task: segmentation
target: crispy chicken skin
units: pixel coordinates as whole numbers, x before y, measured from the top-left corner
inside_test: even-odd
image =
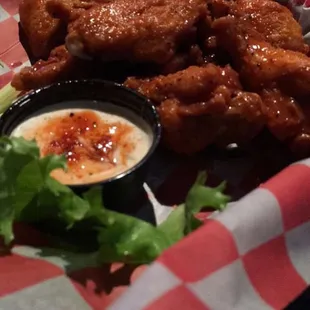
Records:
[[[202,150],[207,146],[213,143],[216,138],[218,131],[215,120],[209,115],[204,115],[206,114],[192,116],[183,114],[178,101],[171,99],[166,99],[158,108],[158,110],[163,128],[163,143],[169,148],[177,153],[190,155]],[[220,106],[219,109],[225,108]]]
[[[12,86],[19,90],[26,90],[33,89],[48,85],[63,79],[70,77],[75,71],[77,63],[73,56],[72,57],[64,46],[59,46],[52,51],[48,60],[40,60],[31,67],[26,67],[21,70],[21,72],[15,75],[12,81]]]
[[[239,91],[235,93],[233,98],[230,90],[225,87],[220,87],[214,91],[214,97],[210,101],[206,101],[205,105],[210,107],[202,109],[203,103],[185,107],[180,104],[177,100],[169,99],[163,101],[158,110],[163,128],[163,140],[167,147],[178,153],[188,154],[190,155],[200,151],[209,145],[214,143],[224,147],[231,143],[246,143],[258,134],[263,127],[265,119],[262,113],[262,105],[260,97],[256,94],[252,93],[247,93]],[[223,99],[226,95],[227,99]]]
[[[72,78],[98,77],[122,82],[126,79],[125,86],[136,90],[153,101],[159,113],[164,131],[163,140],[168,147],[179,153],[193,154],[212,144],[226,146],[231,143],[246,144],[265,127],[279,140],[287,144],[297,155],[306,156],[310,154],[310,113],[304,112],[310,93],[310,68],[309,47],[304,43],[301,28],[287,8],[272,0],[123,0],[21,0],[20,9],[21,24],[35,56],[42,59],[14,76],[12,85],[19,90],[28,90],[41,87],[62,80]],[[135,74],[140,78],[126,78]],[[298,104],[305,99],[306,104]]]
[[[106,2],[103,0],[50,0],[46,0],[47,2],[46,7],[48,11],[51,15],[56,17],[62,20],[67,24],[71,21],[77,19],[80,15],[84,13],[84,11],[89,9],[93,6],[97,4],[97,2]]]
[[[55,18],[50,14],[46,8],[46,4],[49,0],[22,0],[19,7],[20,21],[22,27],[26,35],[32,52],[35,57],[40,58],[47,58],[50,52],[60,41],[64,41],[65,35],[64,28],[60,20]]]
[[[153,79],[141,80],[130,78],[125,82],[126,86],[137,90],[149,98],[157,105],[164,131],[164,142],[176,152],[181,153],[192,154],[201,150],[216,140],[217,144],[226,145],[233,142],[243,143],[253,138],[264,126],[265,118],[262,112],[263,108],[260,97],[256,94],[243,92],[236,72],[229,67],[221,68],[212,64],[202,67],[192,66],[185,70],[166,76],[159,76]]]
[[[224,48],[230,55],[239,73],[244,85],[249,89],[260,93],[263,103],[263,112],[267,119],[267,126],[270,132],[278,139],[288,144],[295,155],[301,157],[309,156],[310,150],[310,124],[302,109],[294,98],[310,95],[310,59],[302,53],[275,47],[264,40],[264,36],[253,28],[248,26],[243,20],[231,17],[223,17],[214,22],[214,28],[216,32],[218,44]]]
[[[189,1],[185,0],[176,1],[164,0],[134,0],[130,1],[126,0],[116,0],[108,3],[99,3],[87,10],[69,25],[69,33],[66,39],[66,44],[70,52],[78,56],[88,55],[101,58],[105,61],[118,60],[127,60],[137,62],[150,62],[158,64],[163,64],[171,60],[178,49],[182,44],[191,43],[195,40],[197,23],[207,15],[207,7],[204,0],[193,0]]]
[[[204,67],[191,66],[185,70],[165,76],[160,76],[150,79],[141,80],[134,78],[128,78],[124,84],[128,87],[135,89],[146,96],[159,106],[163,100],[176,98],[184,104],[188,103],[192,103],[195,98],[205,98],[211,95],[217,86],[225,86],[230,89],[235,90],[241,90],[241,85],[238,79],[238,74],[228,66],[224,69],[212,64],[209,64]]]
[[[262,130],[265,125],[266,121],[263,102],[258,94],[242,91],[238,91],[233,93],[227,110],[224,115],[219,118],[218,125],[220,129],[215,144],[225,147],[232,143],[236,143],[240,145],[248,143]]]
[[[305,118],[301,108],[295,99],[291,97],[285,95],[276,89],[272,90],[263,90],[261,93],[261,97],[264,104],[265,108],[264,112],[267,117],[267,126],[271,133],[279,140],[284,141],[289,139],[297,135],[301,132],[304,122]]]
[[[48,17],[44,23],[61,23],[67,26],[68,35],[66,45],[70,54],[79,58],[88,60],[95,59],[100,62],[126,61],[134,66],[138,63],[144,63],[156,73],[168,74],[184,69],[190,65],[201,65],[204,61],[201,50],[197,43],[197,31],[196,27],[200,21],[205,19],[207,15],[207,7],[204,0],[179,1],[172,3],[167,0],[134,0],[130,2],[123,0],[36,0],[33,2],[40,2],[43,13]],[[49,57],[43,57],[31,68],[25,69],[15,77],[12,84],[19,89],[27,90],[44,86],[60,77],[68,76],[71,65],[65,65],[64,57],[55,56],[55,52],[52,52],[47,62],[43,61]],[[28,28],[34,32],[29,34],[34,41],[38,40],[34,34],[35,29],[45,25],[39,16]],[[32,8],[30,0],[22,0],[21,9],[27,5]],[[50,45],[46,43],[45,54],[49,52]],[[44,44],[35,44],[36,47],[42,48]],[[42,34],[42,40],[48,40],[48,32],[45,39]],[[64,51],[62,47],[58,50]]]
[[[309,49],[307,45],[304,43],[301,26],[299,24],[294,18],[289,9],[273,0],[236,0],[231,7],[230,14],[243,21],[246,28],[252,28],[261,34],[266,42],[270,43],[275,47],[279,47],[285,49],[307,53]]]
[[[242,21],[232,17],[224,17],[215,21],[213,25],[215,32],[216,30],[218,44],[229,53],[236,68],[245,86],[252,91],[259,91],[265,88],[277,88],[288,95],[295,96],[305,96],[310,94],[310,58],[301,53],[274,47],[269,43],[265,42],[263,36],[252,28],[247,28],[247,23],[244,24]]]
[[[287,8],[272,0],[207,0],[208,8],[213,20],[230,15],[242,21],[243,27],[249,29],[253,29],[260,33],[262,40],[271,44],[272,46],[301,52],[306,54],[309,50],[308,46],[304,42],[301,27]],[[229,59],[218,46],[217,39],[211,24],[211,31],[210,29],[204,33],[204,53],[211,56],[211,60],[221,64],[228,63],[224,59]]]

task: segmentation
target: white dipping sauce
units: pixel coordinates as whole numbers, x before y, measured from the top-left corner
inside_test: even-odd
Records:
[[[12,132],[12,136],[19,137],[21,136],[28,140],[36,139],[41,152],[41,156],[45,156],[49,154],[63,154],[67,157],[68,167],[68,171],[66,172],[60,169],[53,171],[52,176],[63,184],[86,184],[93,183],[111,178],[120,174],[133,167],[145,157],[149,150],[153,140],[153,136],[150,128],[144,121],[127,109],[119,108],[116,113],[110,113],[96,110],[80,109],[63,109],[34,116],[26,120],[22,123]]]

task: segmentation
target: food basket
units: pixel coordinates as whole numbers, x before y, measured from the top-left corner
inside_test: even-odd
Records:
[[[162,309],[213,309],[217,310],[234,309],[306,309],[310,308],[310,296],[307,291],[310,281],[310,194],[310,159],[292,164],[292,159],[286,151],[268,138],[257,141],[243,154],[229,154],[211,149],[193,158],[177,157],[164,149],[158,151],[152,165],[150,176],[145,187],[150,203],[135,211],[135,215],[147,220],[159,223],[166,218],[174,206],[184,200],[184,196],[199,170],[207,169],[210,185],[217,185],[222,180],[227,180],[229,193],[234,199],[223,213],[202,213],[205,225],[166,251],[149,267],[124,266],[117,264],[101,267],[86,264],[77,256],[71,255],[60,257],[56,253],[41,250],[46,244],[45,238],[35,229],[21,225],[16,226],[17,241],[10,254],[0,252],[0,309],[111,309],[115,310]],[[19,41],[18,16],[18,0],[0,0],[0,88],[4,87],[11,81],[13,74],[29,64],[27,55]],[[305,41],[310,43],[309,27],[310,23],[310,1],[296,1],[288,3],[303,27]],[[267,151],[263,154],[257,153],[263,146]]]

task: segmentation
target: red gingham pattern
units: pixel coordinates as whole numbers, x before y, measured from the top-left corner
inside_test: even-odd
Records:
[[[310,221],[307,216],[309,212],[309,195],[310,173],[307,162],[290,166],[265,184],[259,189],[248,195],[224,212],[213,219],[206,222],[204,226],[164,253],[120,299],[108,309],[114,310],[127,309],[149,309],[137,301],[141,295],[148,299],[147,305],[160,305],[160,310],[177,309],[183,309],[183,305],[196,296],[197,300],[203,303],[206,309],[231,309],[233,304],[235,309],[282,309],[308,286],[310,282],[310,272],[304,273],[305,265],[309,269],[309,265],[310,241],[306,232],[310,232]],[[165,267],[165,272],[172,277],[174,285],[160,294],[162,282],[155,277],[152,268],[158,268],[158,263]],[[247,235],[238,233],[243,223],[256,217],[258,224],[262,229],[257,230],[255,225],[246,227]],[[303,229],[294,237],[303,247],[290,242],[291,238],[290,234],[303,225],[307,225],[307,230]],[[274,207],[279,213],[266,212],[266,199],[273,199]],[[184,290],[186,287],[190,293],[186,299],[184,294],[179,298],[170,295],[172,291]],[[280,228],[269,230],[268,216],[272,217],[270,223]],[[256,248],[247,248],[247,237],[254,244]],[[304,214],[303,218],[299,218],[298,214]],[[262,245],[258,240],[266,240]],[[264,195],[265,199],[256,199]],[[246,204],[247,212],[243,209]],[[152,283],[151,289],[148,283]]]
[[[13,76],[14,72],[18,71],[22,66],[23,64],[28,63],[28,59],[27,55],[19,41],[18,32],[18,23],[19,19],[18,14],[18,4],[21,0],[0,0],[0,89],[10,82]]]
[[[203,303],[198,299],[196,297],[190,290],[188,290],[186,286],[182,285],[180,285],[174,289],[170,290],[165,293],[164,298],[158,299],[149,305],[145,307],[145,310],[154,310],[163,309],[165,308],[167,303],[171,305],[176,305],[180,304],[183,306],[179,309],[186,310],[209,310],[209,308]]]
[[[5,256],[0,258],[0,271],[1,275],[0,288],[0,296],[2,297],[6,295],[11,294],[25,287],[39,283],[43,281],[60,275],[64,273],[59,268],[44,261],[31,259],[17,255],[13,255],[9,256]],[[23,277],[19,277],[22,272]],[[33,272],[33,269],[36,269],[36,272]]]
[[[187,238],[177,247],[173,251],[169,251],[163,254],[158,261],[170,267],[170,270],[175,273],[178,277],[187,282],[195,282],[234,261],[238,258],[238,252],[231,233],[220,223],[214,220],[211,220],[205,224],[206,229],[195,236],[195,247],[190,246],[193,242],[192,238]],[[192,261],[199,261],[201,257],[208,257],[208,264],[196,264]],[[191,268],[184,268],[184,265],[191,266]],[[190,255],[185,255],[182,253],[190,253]],[[189,247],[191,248],[190,252],[187,252]],[[210,249],[212,249],[212,255],[210,255]],[[182,260],[178,259],[183,256]],[[212,238],[207,237],[212,235]]]
[[[300,277],[289,259],[285,243],[285,239],[284,236],[280,236],[246,254],[242,259],[245,269],[251,280],[252,284],[266,302],[276,309],[280,309],[285,306],[306,287],[305,281]],[[285,277],[283,277],[283,270],[285,270]],[[268,261],[264,262],[268,256]],[[266,283],[270,283],[272,285],[266,285]]]
[[[270,191],[274,194],[278,201],[281,208],[290,211],[288,212],[282,212],[284,228],[286,230],[294,228],[310,220],[310,203],[309,187],[310,181],[310,167],[298,164],[289,167],[280,173],[277,177],[273,178],[261,187],[271,190]],[[295,212],[297,208],[300,211]]]
[[[94,266],[70,265],[67,260],[48,256],[41,257],[37,247],[48,245],[47,241],[34,230],[22,225],[16,227],[17,243],[10,255],[3,255],[0,251],[0,309],[55,309],[60,310],[73,309],[152,310],[192,309],[203,310],[228,310],[232,309],[247,310],[281,309],[302,292],[310,283],[310,207],[310,194],[308,189],[310,182],[310,160],[306,160],[289,167],[238,202],[234,203],[225,211],[207,220],[204,226],[168,250],[146,270],[137,269],[130,280],[135,283],[119,298],[128,282],[113,291],[113,299],[118,298],[113,304],[103,291],[121,274],[128,272],[118,265],[113,265],[110,273],[107,267],[98,268]],[[10,82],[14,73],[29,62],[18,38],[18,0],[0,0],[0,88]],[[308,10],[310,1],[291,0],[290,5],[294,7],[296,15],[306,30],[310,21]],[[158,220],[165,218],[171,210],[160,205],[150,192],[149,196],[154,206]]]

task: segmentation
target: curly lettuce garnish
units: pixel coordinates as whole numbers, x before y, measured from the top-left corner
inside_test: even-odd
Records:
[[[14,239],[13,222],[24,222],[30,224],[36,224],[51,221],[59,224],[69,231],[85,225],[88,231],[94,231],[97,239],[96,250],[91,254],[92,260],[96,256],[99,263],[121,262],[139,264],[152,262],[166,249],[202,225],[201,221],[194,216],[204,207],[210,207],[222,211],[229,201],[229,197],[224,194],[225,184],[212,188],[205,186],[206,173],[201,172],[190,190],[184,203],[177,207],[162,224],[157,227],[140,219],[104,208],[102,201],[102,194],[100,188],[94,187],[81,197],[74,193],[69,187],[58,182],[50,176],[51,171],[58,168],[66,169],[66,160],[64,156],[50,155],[41,159],[38,147],[34,141],[27,141],[22,138],[12,138],[2,137],[0,141],[0,234],[8,246]],[[56,253],[62,253],[59,249]]]

